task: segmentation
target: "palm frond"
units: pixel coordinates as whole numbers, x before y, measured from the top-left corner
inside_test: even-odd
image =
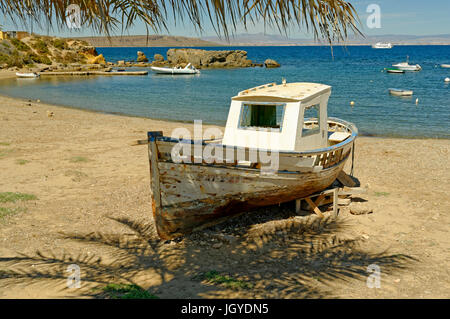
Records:
[[[198,30],[203,31],[205,24],[205,19],[209,21],[218,35],[224,35],[228,37],[237,27],[241,22],[247,29],[248,25],[263,22],[264,26],[277,27],[282,34],[295,25],[306,31],[312,32],[316,39],[323,39],[328,42],[345,40],[350,33],[362,34],[357,27],[360,23],[354,8],[348,1],[340,0],[195,0],[58,0],[51,1],[47,0],[0,0],[0,12],[14,21],[25,24],[31,19],[38,23],[46,22],[51,25],[55,20],[58,28],[63,28],[66,20],[66,9],[71,3],[80,6],[82,25],[90,28],[99,33],[106,34],[121,28],[122,32],[138,22],[143,22],[147,28],[157,32],[168,29],[168,23],[172,17],[175,22],[186,19]]]

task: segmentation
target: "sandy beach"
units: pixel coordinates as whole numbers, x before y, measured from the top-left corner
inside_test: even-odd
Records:
[[[320,220],[312,215],[304,217],[301,229],[282,229],[283,222],[295,215],[293,203],[261,209],[175,241],[162,241],[156,236],[151,213],[147,146],[131,146],[135,140],[145,139],[147,130],[162,130],[167,135],[176,127],[192,125],[141,118],[96,113],[0,96],[0,192],[17,192],[35,195],[36,199],[0,204],[17,212],[0,218],[0,298],[102,297],[101,288],[110,283],[134,283],[162,298],[450,298],[450,202],[448,192],[450,184],[450,141],[443,139],[404,139],[359,137],[356,142],[355,176],[369,192],[351,199],[373,208],[373,214],[353,215],[344,208],[336,220],[330,217]],[[77,264],[81,271],[81,288],[67,288],[68,265]],[[380,288],[368,288],[367,283],[369,265],[378,265],[381,277]],[[201,275],[213,271],[232,277],[236,285],[214,282]],[[274,223],[281,225],[281,230],[272,231]]]

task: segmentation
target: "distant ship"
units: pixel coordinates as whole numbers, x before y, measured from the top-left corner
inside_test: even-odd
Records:
[[[393,47],[394,46],[390,43],[383,43],[379,42],[377,43],[373,45],[372,44],[372,48],[377,49],[392,49]]]

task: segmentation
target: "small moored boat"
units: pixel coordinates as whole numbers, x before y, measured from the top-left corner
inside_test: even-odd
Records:
[[[372,44],[372,48],[377,49],[392,49],[393,47],[394,46],[390,43],[385,43],[379,42],[377,43],[373,45]]]
[[[441,67],[444,68],[450,68],[450,64],[441,64]]]
[[[335,118],[328,118],[327,105],[331,90],[330,86],[314,83],[271,83],[242,91],[231,99],[231,104],[223,138],[217,138],[222,132],[203,133],[200,127],[201,137],[192,139],[188,131],[179,136],[165,137],[162,132],[148,132],[148,140],[138,142],[149,145],[149,153],[152,209],[157,231],[162,239],[171,239],[219,223],[229,218],[262,206],[273,205],[298,199],[326,189],[334,182],[352,153],[358,129],[351,123]]]
[[[38,73],[33,72],[27,73],[17,72],[16,75],[17,77],[22,78],[36,78],[40,76]]]
[[[200,72],[199,70],[194,67],[190,62],[187,66],[183,68],[177,67],[172,68],[162,67],[157,67],[151,66],[151,70],[158,74],[199,74]]]
[[[405,72],[404,70],[400,70],[395,68],[387,68],[386,71],[388,73],[400,74],[404,74]]]
[[[422,70],[422,67],[418,64],[414,65],[410,65],[409,62],[409,56],[407,56],[407,61],[392,65],[395,68],[400,70],[409,71],[418,71]]]
[[[399,89],[392,88],[388,90],[391,95],[400,96],[412,96],[414,91],[410,90]]]

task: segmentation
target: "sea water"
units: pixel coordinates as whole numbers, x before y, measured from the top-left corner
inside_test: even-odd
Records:
[[[389,50],[375,50],[368,46],[329,47],[325,46],[309,46],[253,47],[225,47],[203,48],[210,50],[241,49],[247,51],[249,59],[261,63],[269,57],[281,63],[281,68],[269,69],[260,67],[236,69],[203,69],[200,75],[156,75],[151,72],[146,76],[116,76],[42,77],[38,79],[12,79],[0,81],[0,94],[23,98],[38,99],[44,102],[110,113],[114,113],[175,121],[190,122],[201,119],[204,123],[224,125],[228,114],[230,98],[242,90],[271,82],[281,83],[283,77],[289,82],[316,82],[333,86],[328,106],[328,115],[355,123],[362,135],[432,138],[450,138],[450,85],[443,80],[450,75],[450,70],[441,68],[439,64],[450,63],[450,46],[397,46]],[[136,60],[138,50],[142,51],[151,59],[156,52],[164,56],[169,48],[150,47],[146,48],[97,48],[98,52],[103,54],[107,61]],[[420,64],[424,70],[417,72],[410,72],[403,74],[387,74],[384,69],[405,60],[408,54],[410,64]],[[405,98],[389,95],[388,88],[412,89],[415,95]],[[354,100],[354,106],[349,105]]]

